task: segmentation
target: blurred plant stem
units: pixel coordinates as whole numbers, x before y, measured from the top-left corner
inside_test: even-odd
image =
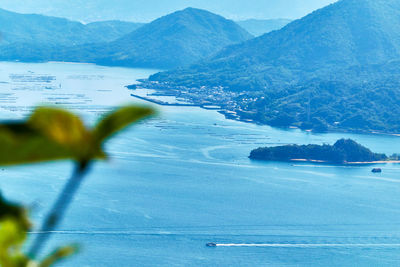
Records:
[[[107,160],[107,155],[103,149],[104,143],[119,132],[132,124],[155,114],[152,108],[133,105],[118,108],[102,117],[93,128],[87,128],[79,117],[66,110],[52,107],[38,107],[25,121],[13,121],[0,123],[0,165],[6,166],[57,160],[72,160],[77,163],[72,176],[67,182],[51,208],[29,249],[28,255],[22,252],[23,245],[26,240],[30,225],[25,213],[25,209],[8,204],[0,197],[0,267],[6,267],[35,266],[48,267],[60,260],[66,258],[77,251],[76,246],[63,246],[54,251],[41,262],[37,260],[50,237],[61,222],[68,208],[82,183],[94,160]]]
[[[85,176],[88,172],[90,168],[90,162],[85,163],[81,163],[76,165],[74,172],[72,176],[67,182],[64,187],[62,191],[53,205],[45,219],[29,251],[28,255],[33,259],[35,259],[39,255],[41,250],[49,239],[51,235],[56,228],[61,222],[67,210],[83,181]]]

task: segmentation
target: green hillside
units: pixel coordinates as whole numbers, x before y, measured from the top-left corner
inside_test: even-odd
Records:
[[[334,129],[364,131],[400,132],[400,100],[398,90],[399,85],[400,33],[400,0],[342,0],[291,23],[282,29],[225,49],[212,58],[189,68],[156,74],[150,77],[151,81],[166,82],[173,85],[199,88],[203,86],[210,88],[222,86],[226,92],[231,91],[241,95],[233,99],[237,104],[237,108],[251,113],[250,118],[262,123],[278,126],[298,126],[304,129]]]

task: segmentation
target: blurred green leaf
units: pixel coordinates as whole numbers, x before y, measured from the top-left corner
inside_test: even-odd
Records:
[[[28,218],[26,209],[23,207],[13,203],[6,201],[0,193],[0,221],[12,218],[16,221],[19,222],[20,226],[26,231],[29,229],[30,225]]]
[[[85,142],[89,141],[90,137],[90,133],[86,129],[83,123],[80,118],[73,114],[65,110],[56,108],[48,107],[40,107],[36,109],[26,123],[31,127],[39,131],[51,139],[59,143],[74,146],[78,146]]]
[[[24,265],[18,265],[19,261],[22,264],[24,260],[24,256],[21,252],[21,247],[26,238],[26,233],[20,226],[17,220],[12,218],[7,219],[0,220],[0,265],[5,267],[24,266]]]
[[[72,151],[67,147],[53,141],[48,138],[41,133],[24,123],[15,123],[6,123],[0,124],[0,165],[9,165],[38,162],[42,161],[62,159],[70,159],[73,155]]]
[[[74,254],[78,251],[78,247],[76,246],[66,246],[57,249],[42,261],[39,265],[39,267],[49,267],[62,260]]]
[[[27,257],[22,253],[21,249],[23,244],[26,239],[30,225],[26,210],[22,207],[13,203],[6,201],[0,193],[0,266],[9,267],[15,267],[26,266],[28,262]]]
[[[35,266],[40,267],[49,267],[77,252],[77,246],[67,246],[57,249],[43,260],[40,264],[32,260],[24,253],[22,248],[27,238],[27,233],[30,227],[30,225],[26,210],[21,206],[8,202],[0,194],[0,267],[31,267]]]
[[[13,267],[26,266],[28,260],[21,251],[22,246],[27,237],[26,230],[22,227],[20,222],[16,219],[12,217],[8,217],[10,218],[0,220],[0,266],[5,267]]]
[[[128,125],[153,114],[153,110],[145,107],[131,106],[126,106],[111,113],[99,122],[93,131],[86,128],[80,118],[73,114],[65,110],[51,107],[41,107],[35,110],[29,119],[25,122],[6,122],[0,124],[0,165],[9,165],[40,162],[45,161],[71,159],[82,163],[86,163],[93,159],[105,159],[106,156],[101,147],[102,142]]]
[[[100,120],[100,121],[96,126],[93,131],[94,136],[96,141],[100,143],[109,138],[116,133],[131,124],[140,120],[144,118],[155,114],[154,110],[148,107],[132,106],[126,106],[120,108],[115,111],[110,113]]]
[[[65,110],[51,107],[41,107],[36,109],[32,115],[28,120],[27,124],[32,128],[38,131],[42,135],[46,137],[49,141],[64,147],[65,152],[62,152],[66,159],[74,159],[78,161],[87,161],[95,158],[104,159],[105,156],[100,147],[93,146],[92,135],[91,130],[86,129],[80,118],[73,114]],[[56,156],[57,152],[58,151],[54,151]]]

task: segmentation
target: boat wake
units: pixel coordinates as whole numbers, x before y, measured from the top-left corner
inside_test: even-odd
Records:
[[[400,243],[395,243],[391,244],[391,243],[380,244],[376,243],[364,244],[271,244],[224,244],[214,243],[210,243],[206,245],[208,246],[217,247],[263,247],[286,248],[338,248],[357,247],[361,248],[370,247],[400,247]],[[209,245],[209,244],[213,244],[214,245]]]

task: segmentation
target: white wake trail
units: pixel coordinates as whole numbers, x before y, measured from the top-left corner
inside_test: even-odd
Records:
[[[217,247],[265,247],[286,248],[321,248],[328,247],[326,248],[345,247],[396,247],[400,247],[400,244],[395,243],[391,244],[390,243],[380,244],[376,243],[366,244],[218,244],[218,243],[214,245]]]

